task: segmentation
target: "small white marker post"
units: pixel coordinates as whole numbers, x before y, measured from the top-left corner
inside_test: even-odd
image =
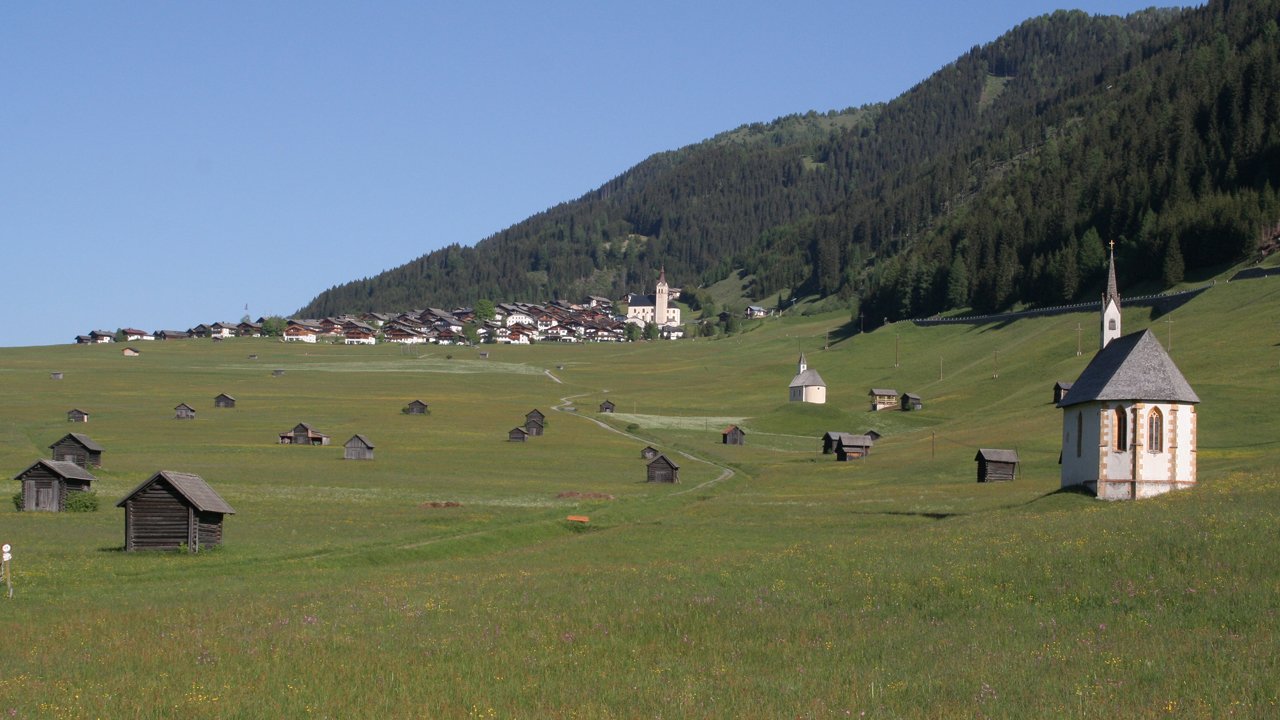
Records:
[[[3,578],[7,588],[7,597],[12,598],[13,594],[13,590],[10,564],[11,560],[11,546],[6,542],[0,549],[0,578]]]

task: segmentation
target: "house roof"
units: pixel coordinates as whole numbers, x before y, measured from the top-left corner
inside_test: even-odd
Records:
[[[199,475],[172,471],[160,471],[136,487],[117,503],[117,507],[124,507],[128,500],[158,479],[163,478],[197,510],[205,512],[213,512],[225,514],[234,514],[235,512]]]
[[[808,387],[815,386],[826,387],[825,383],[817,371],[811,368],[808,368],[797,374],[790,383],[789,387]]]
[[[894,389],[876,388],[871,388],[868,395],[884,395],[897,396],[898,392]]]
[[[1148,329],[1113,340],[1098,352],[1072,386],[1069,394],[1058,403],[1058,407],[1065,407],[1093,401],[1121,400],[1135,400],[1196,403],[1201,401],[1155,336]]]
[[[104,448],[85,435],[80,433],[69,433],[53,443],[49,447],[50,449],[68,438],[72,439],[86,449],[91,451],[100,452],[104,451]]]
[[[73,479],[93,481],[97,478],[83,468],[73,462],[39,459],[12,479],[19,479],[33,469],[42,465],[63,479]]]
[[[995,449],[981,448],[975,456],[975,461],[979,459],[984,459],[989,462],[999,462],[1016,463],[1020,461],[1017,452],[1013,450],[1001,449]]]

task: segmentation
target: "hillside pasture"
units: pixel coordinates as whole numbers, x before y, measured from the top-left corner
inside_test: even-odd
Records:
[[[1057,488],[1061,417],[1050,401],[1053,382],[1078,376],[1096,345],[1096,317],[1084,313],[996,325],[919,328],[901,322],[821,348],[846,316],[767,318],[749,333],[721,339],[605,346],[495,347],[483,361],[473,348],[302,346],[260,340],[148,343],[139,358],[123,359],[111,346],[0,349],[0,460],[16,475],[70,428],[64,411],[80,406],[93,414],[81,431],[105,447],[98,513],[55,515],[0,509],[0,540],[14,545],[14,599],[0,598],[0,713],[16,717],[1233,717],[1271,717],[1277,700],[1275,528],[1280,521],[1277,416],[1258,400],[1280,375],[1276,326],[1280,286],[1262,280],[1219,285],[1165,317],[1126,310],[1126,331],[1151,326],[1201,396],[1198,488],[1137,503],[1105,503]],[[124,552],[120,497],[159,468],[198,473],[232,505],[223,547],[199,554]],[[973,460],[977,447],[1017,448],[1024,462],[1013,483],[977,484]],[[830,386],[825,407],[786,403],[786,389],[801,350]],[[823,431],[884,433],[868,458],[842,464],[819,452]],[[651,443],[681,464],[680,485],[646,484],[639,450]],[[866,392],[875,385],[921,394],[925,410],[868,412]],[[329,447],[282,447],[276,436],[304,420],[333,438]],[[536,406],[548,416],[546,436],[509,444],[505,434]],[[376,443],[372,462],[343,461],[341,443],[357,432]],[[747,446],[722,446],[719,432],[729,422],[747,429]],[[430,416],[399,413],[415,397],[431,404]],[[198,408],[195,422],[171,419],[179,401]],[[220,391],[237,397],[235,409],[212,408]],[[1086,353],[1076,356],[1077,323],[1082,325]],[[622,413],[593,412],[608,397]],[[569,514],[590,516],[586,526],[565,522]]]

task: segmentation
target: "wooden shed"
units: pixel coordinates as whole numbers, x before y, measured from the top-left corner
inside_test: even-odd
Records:
[[[82,433],[69,433],[49,446],[53,459],[66,462],[71,462],[83,468],[94,467],[101,467],[102,455],[104,448]]]
[[[977,482],[1010,481],[1015,479],[1019,462],[1019,458],[1016,451],[1004,449],[988,449],[984,448],[979,450],[975,457],[977,464]]]
[[[233,397],[225,393],[221,393],[214,398],[214,404],[215,408],[234,408],[236,405],[236,399]]]
[[[874,441],[878,441],[883,437],[882,434],[873,429],[870,429],[863,433]]]
[[[745,445],[745,433],[741,428],[736,425],[730,425],[722,431],[722,444],[733,445]]]
[[[647,446],[641,450],[640,455],[642,459],[651,460],[662,454],[657,449],[652,446]]]
[[[870,405],[870,410],[875,411],[896,408],[899,403],[899,394],[895,389],[881,388],[871,388],[868,394],[871,398]]]
[[[175,419],[186,420],[196,419],[196,412],[194,408],[185,402],[174,407],[175,413]]]
[[[359,434],[352,436],[344,445],[344,459],[353,460],[370,460],[374,459],[374,445],[366,438]]]
[[[615,413],[616,405],[610,400],[606,400],[599,405],[599,413]]]
[[[62,380],[64,376],[63,372],[54,371],[50,373],[51,380]]]
[[[509,431],[508,436],[508,440],[511,442],[525,442],[529,434],[524,427],[517,426]]]
[[[191,554],[223,543],[223,517],[235,512],[199,475],[170,471],[160,471],[128,493],[116,506],[125,508],[125,551],[152,549],[175,549],[185,546]]]
[[[21,482],[22,506],[23,511],[40,511],[59,512],[65,510],[68,494],[74,492],[85,492],[91,490],[91,484],[96,478],[84,468],[72,462],[41,459],[13,478]]]
[[[1055,383],[1053,393],[1053,402],[1055,405],[1061,402],[1068,394],[1074,383],[1070,382],[1059,381]]]
[[[874,441],[868,436],[862,435],[842,434],[834,449],[837,462],[846,462],[852,459],[860,459],[868,456]]]
[[[923,402],[920,396],[913,393],[904,393],[901,397],[900,409],[904,411],[920,410],[923,409]]]
[[[832,454],[841,436],[848,434],[846,433],[831,431],[827,431],[822,437],[822,454]]]
[[[678,483],[679,479],[678,475],[679,467],[676,463],[668,458],[664,454],[660,454],[647,464],[647,482]]]
[[[275,369],[271,372],[273,377],[279,377],[285,374],[285,369]]]
[[[544,433],[544,424],[540,419],[532,417],[527,417],[524,426],[524,428],[528,435],[533,436],[542,436]]]
[[[136,357],[142,354],[138,350],[132,347],[126,347],[122,349],[122,355],[125,357]]]
[[[535,419],[541,424],[545,425],[546,418],[545,415],[535,408],[525,415],[526,420]]]
[[[89,420],[89,413],[79,409],[72,409],[67,412],[67,422],[76,422],[87,423]]]
[[[328,435],[316,431],[308,423],[300,423],[288,432],[279,435],[279,444],[308,445],[330,445],[330,439]]]
[[[416,399],[406,405],[402,410],[403,414],[416,415],[421,415],[430,414],[428,404],[420,400]]]

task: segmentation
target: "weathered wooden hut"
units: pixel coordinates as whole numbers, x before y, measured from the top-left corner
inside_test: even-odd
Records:
[[[126,347],[122,349],[122,355],[125,357],[136,357],[142,354],[138,350],[132,347]]]
[[[73,408],[67,412],[67,418],[68,422],[76,422],[87,423],[89,420],[89,413],[82,410]]]
[[[215,408],[235,408],[237,399],[225,393],[221,393],[214,397],[214,404]]]
[[[899,394],[895,389],[881,388],[871,388],[868,394],[871,398],[870,405],[870,410],[875,411],[894,408],[898,406],[899,400]]]
[[[527,417],[524,426],[525,431],[531,436],[543,436],[545,427],[541,419],[531,417]]]
[[[194,408],[185,402],[174,407],[175,413],[175,419],[186,420],[196,419],[196,412]]]
[[[71,462],[83,468],[94,467],[101,467],[102,455],[104,448],[82,433],[69,433],[49,446],[52,458],[59,461]]]
[[[848,434],[846,433],[831,431],[827,431],[822,437],[822,454],[832,454],[841,436]]]
[[[988,449],[984,448],[979,450],[975,457],[977,464],[977,482],[1010,481],[1015,479],[1019,462],[1018,454],[1014,450],[1000,449]]]
[[[415,399],[409,403],[402,410],[403,413],[413,415],[413,414],[422,415],[429,414],[429,408],[428,404],[420,400]]]
[[[62,380],[64,376],[63,372],[54,371],[50,373],[51,380]]]
[[[662,453],[652,446],[647,446],[642,449],[640,454],[642,459],[652,460]]]
[[[835,446],[834,450],[837,462],[846,462],[853,459],[861,459],[869,455],[874,441],[866,435],[841,434]]]
[[[679,479],[678,475],[679,467],[676,463],[668,458],[664,454],[660,454],[647,464],[647,482],[678,483]]]
[[[904,393],[901,397],[900,410],[905,411],[919,410],[923,409],[923,401],[919,395],[912,393]]]
[[[330,445],[330,437],[315,430],[307,423],[299,423],[293,429],[279,435],[279,444],[308,445]]]
[[[1061,402],[1068,394],[1075,383],[1071,382],[1060,381],[1055,383],[1053,393],[1053,401],[1055,405]]]
[[[868,429],[864,434],[871,438],[873,441],[877,441],[883,437],[882,434],[873,429]]]
[[[524,427],[517,426],[509,431],[508,436],[508,440],[511,442],[525,442],[527,439],[529,434]]]
[[[96,478],[84,468],[72,462],[41,459],[13,478],[21,482],[22,506],[23,511],[40,511],[59,512],[65,510],[69,493],[90,491],[92,483]]]
[[[128,493],[116,506],[125,508],[125,551],[152,549],[175,549],[185,546],[191,554],[223,543],[223,517],[235,512],[200,476],[188,473],[160,471]]]
[[[525,415],[526,420],[535,419],[545,426],[546,416],[535,408]]]
[[[344,445],[344,459],[353,460],[370,460],[374,459],[374,445],[366,438],[359,434],[352,436]]]
[[[722,430],[722,444],[733,445],[745,445],[745,433],[741,428],[736,425],[731,425]]]
[[[271,372],[273,377],[279,377],[285,374],[285,369],[275,369]]]
[[[615,413],[616,405],[610,400],[606,400],[599,405],[599,413]]]

